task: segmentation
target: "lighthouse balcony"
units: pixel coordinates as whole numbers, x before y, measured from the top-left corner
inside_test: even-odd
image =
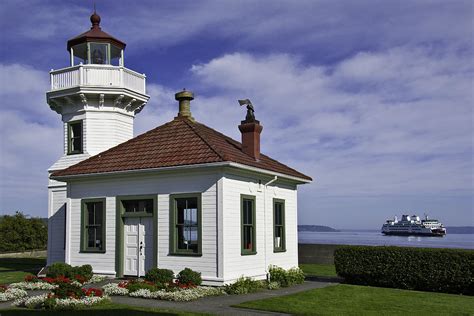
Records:
[[[142,95],[146,95],[146,76],[121,66],[93,64],[82,64],[57,70],[51,70],[50,74],[51,80],[51,92],[56,91],[74,88],[112,88],[127,89],[131,91]]]

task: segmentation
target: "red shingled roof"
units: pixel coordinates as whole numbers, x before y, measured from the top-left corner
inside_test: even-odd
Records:
[[[171,121],[110,149],[61,171],[53,172],[52,177],[113,172],[199,164],[219,162],[234,162],[291,176],[307,180],[313,179],[265,155],[260,154],[260,160],[256,161],[241,150],[242,144],[204,125],[185,118],[176,118]]]

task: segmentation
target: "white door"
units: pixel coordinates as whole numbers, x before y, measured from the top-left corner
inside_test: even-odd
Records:
[[[126,218],[124,225],[124,262],[124,275],[144,276],[147,270],[151,268],[153,264],[153,222],[152,217],[141,217],[139,218]]]

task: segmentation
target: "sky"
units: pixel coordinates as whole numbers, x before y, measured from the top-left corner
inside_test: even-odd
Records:
[[[298,192],[298,220],[300,224],[326,225],[337,228],[378,229],[386,219],[396,215],[428,213],[448,226],[474,225],[473,126],[474,83],[474,10],[472,1],[365,1],[303,1],[151,1],[96,0],[97,13],[102,17],[101,28],[126,43],[125,66],[147,75],[147,90],[151,98],[144,110],[136,116],[134,130],[137,135],[173,119],[178,109],[173,94],[185,88],[196,93],[191,109],[197,120],[240,141],[240,136],[237,126],[245,114],[236,101],[248,97],[255,105],[256,115],[263,127],[261,148],[262,152],[314,178],[311,184],[300,186]],[[49,109],[45,95],[49,85],[49,70],[68,67],[67,40],[89,29],[93,1],[1,0],[0,8],[0,213],[9,214],[19,210],[32,216],[47,217],[47,170],[63,153],[61,117]]]

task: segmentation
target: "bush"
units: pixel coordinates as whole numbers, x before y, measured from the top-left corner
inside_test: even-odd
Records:
[[[72,297],[75,298],[80,298],[84,296],[85,295],[80,286],[75,285],[70,283],[63,282],[59,283],[58,282],[58,287],[53,290],[54,296],[57,298],[62,298],[60,299]]]
[[[8,215],[0,216],[0,241],[0,252],[7,252],[32,250],[46,249],[47,241],[47,225],[41,218],[27,218],[22,212],[16,212],[16,215]]]
[[[251,280],[253,279],[246,277],[248,278],[240,277],[235,283],[228,285],[225,286],[225,292],[228,294],[246,294],[256,292],[266,287],[266,282],[264,281],[259,281]]]
[[[126,287],[129,291],[129,292],[133,292],[137,291],[141,289],[146,289],[152,292],[157,290],[156,286],[153,284],[148,283],[144,282],[129,282]]]
[[[303,283],[305,278],[304,274],[302,270],[298,268],[292,268],[288,270],[284,270],[283,268],[276,266],[271,265],[269,269],[270,278],[270,282],[277,282],[282,287],[286,287],[294,285]]]
[[[474,251],[470,250],[396,247],[342,246],[336,249],[334,257],[337,274],[345,279],[346,283],[405,289],[474,295]]]
[[[148,270],[145,276],[145,280],[155,283],[161,283],[163,284],[168,283],[172,283],[174,278],[174,274],[173,271],[166,269],[153,268],[149,270]]]
[[[60,262],[56,262],[49,266],[47,270],[47,277],[55,278],[61,275],[67,277],[71,277],[72,267],[68,264]]]
[[[56,262],[49,266],[47,272],[46,276],[52,278],[56,278],[59,276],[63,276],[71,279],[75,279],[80,282],[86,281],[90,280],[93,274],[91,265],[75,266],[73,267],[68,264],[60,262]]]
[[[179,273],[177,277],[178,280],[180,284],[189,284],[199,286],[202,282],[201,273],[191,270],[193,269],[186,268],[180,272]]]

